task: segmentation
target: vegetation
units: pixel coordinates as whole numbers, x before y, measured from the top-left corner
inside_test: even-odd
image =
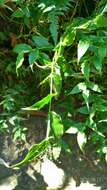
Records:
[[[24,160],[12,167],[19,167],[24,164],[43,154],[45,150],[48,154],[48,148],[53,146],[53,155],[56,159],[60,154],[62,148],[69,153],[71,152],[71,147],[64,141],[63,137],[66,133],[68,134],[77,136],[77,140],[80,150],[84,152],[85,143],[94,143],[95,151],[102,155],[104,154],[106,161],[107,159],[107,85],[106,73],[107,49],[107,1],[105,0],[98,1],[82,0],[40,0],[36,1],[32,0],[0,0],[0,22],[1,26],[0,37],[1,38],[0,45],[0,76],[2,82],[0,88],[1,109],[0,120],[0,131],[12,134],[14,140],[20,139],[26,142],[26,127],[23,127],[23,114],[35,112],[35,114],[41,110],[47,112],[47,125],[46,138],[41,142],[32,146]]]

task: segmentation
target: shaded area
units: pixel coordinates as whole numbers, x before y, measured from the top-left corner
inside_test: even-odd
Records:
[[[66,141],[70,143],[70,145],[72,148],[72,154],[70,155],[62,151],[60,158],[55,162],[57,166],[63,170],[65,174],[65,178],[63,182],[63,186],[59,189],[64,190],[68,190],[72,188],[74,190],[74,189],[81,190],[81,188],[84,190],[90,185],[92,184],[91,189],[94,190],[106,190],[107,188],[107,168],[106,164],[102,159],[100,162],[98,157],[95,153],[93,148],[91,145],[87,146],[85,153],[80,152],[76,142],[76,138],[69,135],[68,137],[68,134],[65,138]],[[5,190],[39,190],[43,190],[47,189],[47,185],[43,177],[40,173],[41,173],[41,161],[40,160],[36,161],[35,161],[30,164],[25,166],[19,170],[14,170],[8,169],[2,166],[0,166],[0,189],[4,190],[4,186],[2,185],[6,185]],[[10,137],[0,135],[0,144],[1,142],[0,151],[0,157],[2,157],[6,161],[11,164],[16,163],[22,160],[25,156],[31,144],[38,142],[45,136],[45,128],[44,124],[42,125],[43,120],[33,118],[33,119],[28,120],[30,121],[26,123],[30,126],[29,129],[28,139],[30,138],[31,141],[27,143],[23,144],[13,143]],[[46,172],[50,172],[50,176],[52,171],[50,170]],[[35,133],[32,132],[35,130]],[[31,135],[30,130],[32,133]]]

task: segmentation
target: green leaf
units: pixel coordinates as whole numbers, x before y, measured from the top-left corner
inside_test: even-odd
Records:
[[[101,28],[105,27],[106,29],[107,25],[107,17],[101,14],[102,15],[98,15],[94,20],[94,21],[97,26]]]
[[[84,147],[87,141],[87,140],[86,136],[84,132],[78,132],[77,137],[77,141],[79,146],[82,152],[84,149]]]
[[[100,72],[101,72],[102,68],[103,60],[107,55],[107,48],[106,47],[102,47],[100,46],[97,51],[95,56],[94,57],[93,62],[96,69]]]
[[[17,169],[26,164],[30,162],[36,158],[37,158],[42,154],[45,152],[48,147],[50,143],[49,144],[49,139],[46,139],[44,140],[38,144],[35,144],[31,147],[29,151],[25,157],[22,161],[16,164],[11,166],[11,168],[13,168]]]
[[[85,128],[85,127],[84,123],[80,122],[77,122],[70,119],[64,119],[64,123],[63,121],[65,129],[65,133],[71,134],[75,134],[79,132],[80,130],[80,132],[84,130]],[[67,129],[67,130],[66,131],[66,129]]]
[[[37,49],[33,49],[29,54],[29,64],[32,65],[39,57],[39,50]]]
[[[61,117],[59,116],[61,115],[59,115],[53,111],[52,110],[50,114],[51,120],[51,127],[56,138],[60,138],[64,133],[64,128]]]
[[[82,114],[87,114],[85,115],[89,114],[89,111],[86,106],[82,106],[84,107],[80,107],[77,111]]]
[[[64,151],[70,154],[71,154],[71,148],[68,143],[67,144],[64,140],[60,139],[59,138],[59,142],[58,140],[59,144]]]
[[[97,55],[98,56],[94,56],[93,61],[93,63],[97,71],[101,72],[102,68],[102,58]]]
[[[86,61],[82,63],[81,66],[81,70],[84,76],[87,80],[89,80],[90,68],[90,64]]]
[[[61,45],[64,46],[68,46],[72,45],[75,39],[76,35],[76,30],[74,29],[71,30],[73,31],[67,31],[69,32],[65,33],[64,37],[62,38]]]
[[[107,112],[107,105],[103,105],[98,102],[95,106],[96,110],[100,112]]]
[[[49,27],[51,35],[53,39],[55,46],[57,44],[58,36],[58,27],[59,29],[58,22],[58,18],[55,13],[55,11],[53,11],[49,14],[50,26],[51,27]]]
[[[89,41],[86,41],[80,40],[78,46],[78,63],[79,63],[81,59],[87,51],[90,45]]]
[[[24,59],[24,53],[22,52],[18,54],[16,62],[16,72],[18,75],[18,69],[22,66]]]
[[[89,109],[89,90],[88,89],[84,89],[82,93],[82,95],[84,99],[88,109]]]
[[[32,38],[34,42],[38,48],[42,49],[46,48],[47,49],[52,49],[53,47],[48,41],[48,39],[42,36],[35,36],[37,35],[33,36]]]
[[[20,44],[16,45],[14,49],[12,50],[16,53],[30,53],[28,52],[32,51],[32,47],[30,45],[22,43],[23,44]]]
[[[48,54],[41,52],[39,58],[40,63],[43,65],[51,64],[51,60]]]
[[[86,84],[84,82],[80,82],[82,83],[77,84],[68,95],[73,94],[77,94],[85,90],[86,90]]]
[[[55,72],[53,74],[53,87],[55,91],[56,94],[59,95],[62,87],[62,79],[60,69],[61,68],[57,65],[55,68]]]
[[[12,17],[16,17],[19,18],[24,16],[24,13],[22,9],[20,8],[18,8],[12,15]]]
[[[107,4],[106,4],[102,12],[103,14],[107,12]]]
[[[94,91],[97,92],[101,93],[101,90],[98,85],[92,82],[88,82],[90,83],[87,83],[88,88],[89,88]]]
[[[39,110],[49,103],[51,100],[55,95],[56,94],[50,94],[48,95],[41,100],[37,102],[31,106],[30,107],[22,108],[24,110],[28,110],[28,111],[32,110],[36,110],[34,111]]]

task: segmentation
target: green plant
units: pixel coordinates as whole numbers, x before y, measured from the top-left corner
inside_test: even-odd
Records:
[[[38,144],[33,146],[23,161],[15,165],[15,167],[19,167],[42,154],[51,145],[53,146],[53,155],[56,159],[60,154],[62,148],[70,153],[71,149],[67,143],[63,140],[63,136],[67,133],[72,135],[76,133],[77,141],[81,151],[84,152],[84,149],[87,142],[95,144],[96,151],[99,153],[104,154],[107,160],[107,130],[106,128],[107,116],[106,77],[106,69],[107,51],[106,49],[107,35],[106,31],[107,27],[107,18],[106,14],[107,10],[107,3],[103,0],[97,4],[95,4],[95,10],[91,7],[88,11],[87,1],[77,1],[63,0],[65,1],[52,1],[54,0],[46,1],[40,0],[35,2],[33,1],[16,1],[12,5],[8,5],[11,9],[4,14],[11,14],[12,22],[15,22],[16,26],[16,38],[12,38],[15,42],[12,55],[17,54],[16,67],[16,72],[21,81],[29,74],[30,76],[30,81],[25,82],[26,86],[30,86],[31,82],[35,82],[41,92],[39,96],[36,96],[36,103],[34,103],[34,96],[32,100],[30,100],[31,94],[27,95],[29,103],[27,103],[22,100],[22,104],[18,106],[18,110],[21,109],[25,111],[35,111],[42,109],[48,108],[47,119],[47,125],[46,138]],[[9,100],[3,100],[4,109],[7,105],[7,111],[11,111],[11,107],[14,102],[8,94],[7,96]],[[18,131],[18,136],[20,133],[20,127],[16,127]],[[82,12],[83,5],[85,7],[84,14]],[[32,94],[34,95],[34,88],[32,87]],[[22,96],[25,100],[26,95]],[[67,21],[64,16],[67,15]]]

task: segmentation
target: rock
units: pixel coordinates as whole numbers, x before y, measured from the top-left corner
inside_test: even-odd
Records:
[[[7,178],[6,178],[1,181],[0,182],[0,190],[13,190],[17,185],[17,179],[15,175],[12,176]]]
[[[50,190],[54,189],[61,188],[61,187],[63,184],[65,176],[64,175],[64,171],[56,166],[55,163],[54,163],[48,159],[47,159],[42,163],[41,168],[41,174],[43,177],[45,182],[48,186],[48,189],[52,189]]]

